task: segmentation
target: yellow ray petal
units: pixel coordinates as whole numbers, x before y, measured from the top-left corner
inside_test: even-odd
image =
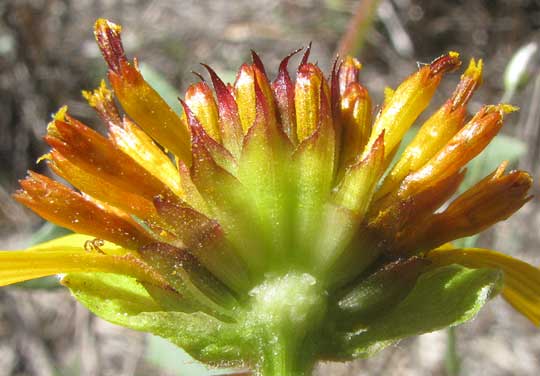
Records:
[[[456,263],[468,267],[478,268],[485,267],[498,268],[504,272],[504,286],[502,292],[503,297],[518,311],[525,316],[536,325],[540,327],[540,269],[533,266],[527,263],[509,256],[492,250],[475,248],[459,249],[452,249],[446,247],[439,248],[428,253],[427,258],[438,265],[445,265]]]
[[[96,238],[75,234],[56,239],[25,250],[13,251],[0,251],[0,286],[7,285],[32,279],[63,273],[94,272],[105,272],[125,275],[133,277],[139,280],[163,287],[168,286],[162,277],[139,259],[134,252],[127,250],[108,242],[96,242]]]

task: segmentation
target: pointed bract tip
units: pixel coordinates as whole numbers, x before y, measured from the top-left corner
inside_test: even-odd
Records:
[[[261,59],[258,55],[254,50],[251,50],[252,61],[254,66],[257,68],[266,76],[266,73],[264,65]]]
[[[186,102],[180,98],[177,98],[181,104],[185,114],[188,121],[188,124],[192,132],[191,131],[192,138],[196,136],[196,133],[202,129],[202,125],[199,122],[195,116],[193,112]]]
[[[200,73],[195,71],[191,71],[191,73],[201,80],[202,82],[206,82],[205,78]]]
[[[312,46],[312,42],[310,42],[304,54],[300,63],[299,68],[304,65],[307,64],[311,51]]]
[[[278,75],[281,76],[285,74],[289,75],[288,74],[287,67],[288,69],[288,63],[290,59],[291,58],[302,50],[302,48],[299,48],[288,55],[281,61],[278,70]]]
[[[208,65],[204,63],[200,63],[207,71],[209,74],[212,81],[214,87],[217,92],[218,88],[218,87],[227,89],[225,84],[214,70]]]

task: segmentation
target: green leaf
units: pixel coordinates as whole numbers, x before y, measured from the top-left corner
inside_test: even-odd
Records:
[[[223,322],[201,312],[190,313],[173,311],[168,311],[155,301],[145,288],[133,278],[121,275],[102,273],[79,273],[66,275],[61,282],[70,288],[74,297],[96,315],[112,323],[137,330],[151,333],[162,337],[182,348],[191,355],[198,359],[208,361],[232,361],[240,359],[240,338],[236,325]]]
[[[458,325],[473,318],[487,301],[498,292],[502,283],[502,274],[499,270],[491,269],[471,269],[455,264],[432,270],[422,275],[409,295],[395,308],[368,327],[352,335],[345,339],[346,352],[353,357],[367,357],[395,342],[400,339],[441,329],[446,327]]]

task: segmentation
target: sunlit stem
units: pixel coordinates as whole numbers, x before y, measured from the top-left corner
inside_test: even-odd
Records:
[[[289,273],[284,275],[269,279],[251,291],[252,301],[252,309],[246,318],[246,334],[250,336],[256,358],[257,373],[266,376],[297,376],[310,375],[315,363],[315,339],[319,333],[327,308],[327,297],[319,282],[311,275],[304,273]]]

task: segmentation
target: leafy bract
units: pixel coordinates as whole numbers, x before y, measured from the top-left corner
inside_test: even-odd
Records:
[[[415,286],[406,298],[392,310],[368,327],[353,334],[344,336],[343,340],[345,353],[353,357],[367,357],[400,339],[410,336],[417,335],[460,324],[469,320],[475,316],[483,305],[499,290],[502,280],[502,273],[494,269],[470,269],[454,264],[432,270],[422,275],[418,280]]]
[[[201,312],[191,312],[169,311],[153,298],[140,283],[133,278],[125,276],[106,273],[73,273],[65,276],[62,281],[71,291],[75,298],[96,315],[112,323],[140,331],[148,332],[162,337],[182,348],[191,355],[198,359],[206,361],[233,361],[239,359],[241,342],[236,338],[238,334],[233,324],[225,323]]]

